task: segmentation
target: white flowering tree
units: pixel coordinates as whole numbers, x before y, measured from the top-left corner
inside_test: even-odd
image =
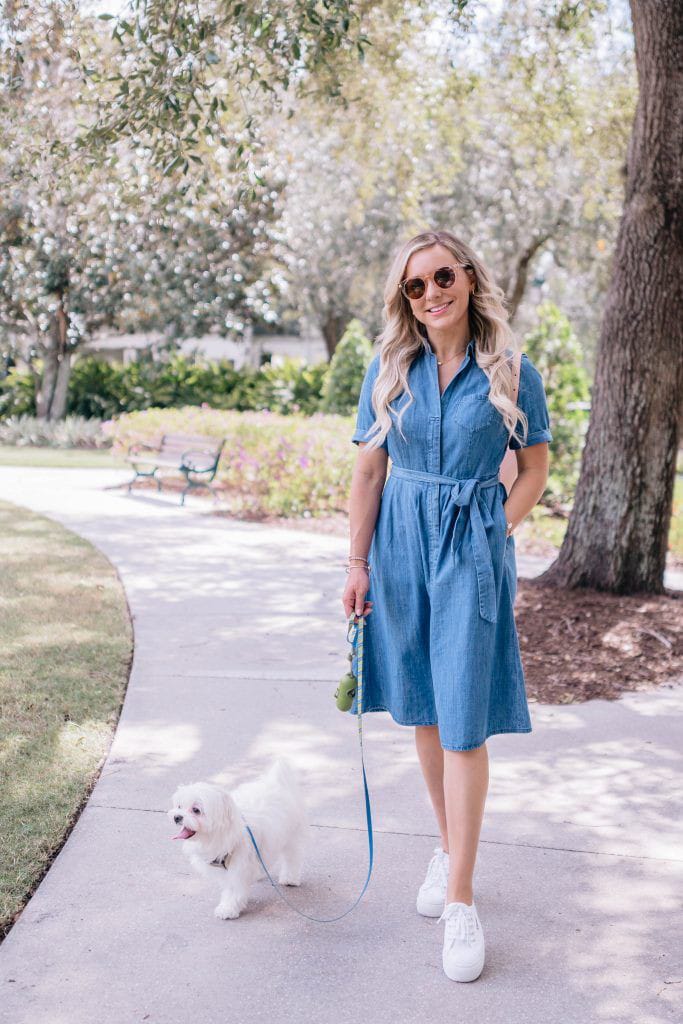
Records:
[[[100,328],[159,331],[174,339],[208,331],[239,336],[248,320],[269,314],[274,286],[268,282],[269,234],[273,203],[269,188],[259,187],[251,200],[236,201],[240,180],[226,153],[204,152],[202,173],[180,190],[150,163],[147,151],[133,152],[120,143],[116,165],[83,164],[75,157],[64,159],[62,152],[68,138],[76,139],[82,108],[72,89],[79,76],[73,61],[73,38],[94,44],[74,4],[45,4],[31,17],[23,7],[6,21],[2,54],[3,104],[0,114],[0,177],[4,184],[0,201],[0,335],[5,353],[17,347],[35,374],[37,412],[42,418],[60,418],[64,413],[72,359],[82,343]],[[43,139],[43,147],[36,156],[35,139]]]

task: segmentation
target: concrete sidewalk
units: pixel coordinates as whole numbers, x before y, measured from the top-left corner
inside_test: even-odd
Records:
[[[176,784],[207,777],[232,785],[266,767],[282,752],[302,766],[314,835],[303,886],[287,893],[307,914],[339,914],[354,901],[367,873],[367,842],[356,724],[334,708],[332,693],[346,666],[345,620],[341,605],[346,547],[344,539],[217,519],[197,499],[182,510],[175,499],[105,489],[127,477],[126,472],[0,468],[0,498],[46,513],[96,544],[119,569],[134,617],[136,658],[115,740],[90,801],[54,864],[0,949],[3,1018],[16,1024],[246,1024],[252,1022],[462,1022],[471,1019],[498,1024],[666,1024],[683,1019],[683,802],[682,771],[683,684],[621,699],[558,707],[531,703],[533,733],[490,737],[490,785],[475,877],[475,896],[488,947],[482,977],[467,986],[448,981],[441,968],[442,924],[418,916],[413,902],[438,836],[414,749],[413,732],[374,712],[364,719],[366,761],[375,829],[375,867],[368,891],[356,911],[335,924],[316,924],[298,916],[278,898],[267,881],[258,883],[251,906],[236,922],[212,917],[217,894],[187,868],[165,812]]]

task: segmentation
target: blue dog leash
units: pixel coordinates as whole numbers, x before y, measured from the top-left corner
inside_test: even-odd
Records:
[[[358,905],[368,886],[372,872],[374,853],[370,802],[363,755],[362,720],[363,674],[363,640],[364,620],[362,616],[350,615],[347,631],[347,640],[355,651],[357,667],[357,717],[365,797],[369,852],[369,864],[367,877],[360,893],[353,905],[342,914],[329,918],[319,918],[303,913],[294,905],[271,876],[262,858],[249,824],[245,826],[249,834],[259,860],[268,878],[276,891],[300,916],[319,923],[327,923],[339,920],[347,915]]]

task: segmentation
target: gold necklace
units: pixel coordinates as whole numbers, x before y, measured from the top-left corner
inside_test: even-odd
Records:
[[[451,361],[459,355],[464,354],[467,350],[467,345],[466,348],[457,353],[453,356],[446,360],[440,361],[437,358],[437,366],[441,366]]]

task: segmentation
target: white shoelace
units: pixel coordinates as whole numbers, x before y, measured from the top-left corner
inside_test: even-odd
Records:
[[[466,907],[461,904],[449,904],[445,909],[439,920],[446,920],[446,930],[445,939],[451,945],[457,941],[472,945],[476,940],[476,923],[474,907]]]
[[[437,851],[429,863],[425,883],[426,886],[447,884],[447,869],[445,856],[442,851]]]

